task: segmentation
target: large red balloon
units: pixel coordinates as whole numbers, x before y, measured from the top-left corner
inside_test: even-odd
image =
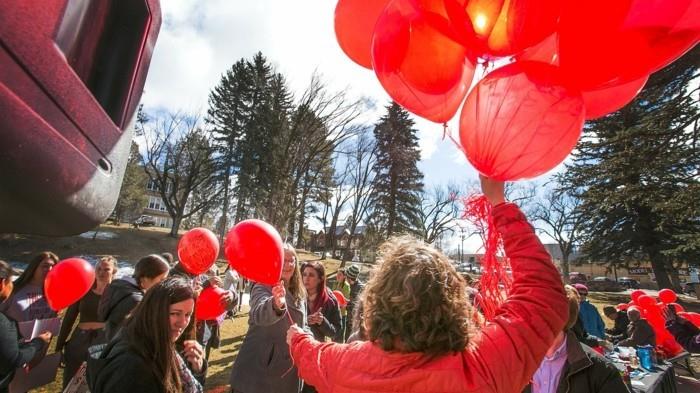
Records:
[[[460,127],[460,140],[468,159],[477,170],[486,176],[497,180],[508,181],[535,177],[550,170],[563,161],[577,143],[584,121],[583,101],[579,92],[562,87],[556,67],[543,63],[526,61],[513,63],[492,72],[478,84],[468,96],[461,114]]]
[[[464,40],[468,45],[474,55],[482,56],[486,58],[513,55],[527,48],[536,44],[555,31],[562,8],[563,0],[455,0],[464,4],[463,9],[466,15],[450,12],[451,18]]]
[[[639,79],[671,62],[693,46],[700,36],[700,18],[697,13],[691,16],[693,9],[697,10],[697,0],[615,0],[590,0],[588,1],[569,1],[565,3],[559,23],[559,61],[566,79],[583,90],[597,89],[611,83],[620,84]]]
[[[700,328],[700,315],[699,313],[691,312],[679,312],[678,315],[689,321],[696,326]]]
[[[57,312],[71,305],[81,299],[91,288],[95,281],[95,275],[94,268],[85,260],[78,258],[70,258],[59,262],[52,269],[46,276],[44,290],[47,301],[50,307]]]
[[[667,288],[660,290],[658,294],[658,297],[660,301],[666,304],[674,303],[676,301],[677,297],[676,293],[672,290]]]
[[[209,230],[205,228],[195,228],[186,232],[179,241],[177,250],[180,263],[190,274],[198,275],[208,271],[210,267],[214,264],[219,254],[219,243],[217,237]]]
[[[379,81],[390,96],[398,103],[411,112],[434,122],[444,123],[453,117],[467,92],[474,74],[474,66],[467,57],[467,49],[457,41],[449,28],[448,17],[442,1],[433,1],[393,0],[384,10],[379,18],[375,27],[372,45],[372,64]]]
[[[648,309],[655,308],[656,306],[656,302],[654,298],[648,295],[642,295],[638,297],[637,304],[644,309]]]
[[[222,304],[222,298],[227,291],[219,287],[211,286],[204,289],[199,295],[196,302],[196,307],[195,311],[196,319],[201,320],[213,320],[217,318],[227,311]]]
[[[335,29],[336,37],[341,48],[353,61],[362,66],[371,69],[371,44],[374,27],[379,16],[389,1],[390,0],[339,0],[336,6],[335,13]]]
[[[643,87],[648,79],[648,74],[636,80],[620,84],[615,84],[595,89],[581,91],[586,111],[585,116],[586,119],[593,119],[598,118],[615,111],[623,107],[633,100]],[[553,34],[537,45],[527,49],[521,53],[516,57],[518,61],[528,60],[545,62],[554,65],[559,66],[558,34]]]
[[[231,267],[245,277],[253,281],[271,285],[277,284],[280,280],[284,256],[282,239],[276,229],[266,222],[255,219],[250,219],[239,222],[228,232],[225,242],[225,255]]]

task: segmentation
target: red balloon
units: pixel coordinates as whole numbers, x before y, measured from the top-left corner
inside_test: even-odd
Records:
[[[227,291],[219,287],[211,286],[204,289],[199,295],[196,302],[195,315],[197,320],[212,320],[216,319],[224,313],[227,312],[222,304],[222,298]]]
[[[386,7],[376,23],[372,45],[372,64],[378,78],[383,87],[394,100],[409,111],[434,122],[444,123],[453,117],[467,92],[474,74],[474,65],[468,60],[466,47],[457,42],[448,26],[449,22],[442,2],[430,2],[423,0],[420,4],[411,0],[394,0]]]
[[[565,3],[559,22],[559,60],[562,71],[568,81],[583,90],[597,89],[611,83],[620,84],[639,79],[671,62],[693,46],[700,36],[700,27],[697,13],[691,16],[693,9],[697,10],[697,0],[676,0],[671,2],[663,0],[592,0],[583,2],[570,1]]]
[[[463,38],[475,55],[486,57],[496,57],[513,55],[527,48],[536,44],[554,32],[562,9],[563,0],[461,0],[466,3],[463,7],[464,14],[451,13],[452,20],[456,25]]]
[[[582,91],[582,95],[586,111],[586,119],[595,119],[620,109],[632,101],[643,88],[648,79],[648,75],[642,78],[618,85],[603,88],[596,90]]]
[[[95,275],[94,268],[86,261],[80,258],[69,258],[57,263],[47,275],[45,281],[44,290],[47,301],[50,307],[57,312],[71,305],[81,299],[91,288],[95,281]]]
[[[270,285],[274,285],[280,281],[284,256],[282,239],[276,229],[266,222],[255,219],[250,219],[239,222],[228,232],[225,242],[225,254],[230,266],[242,275],[250,280]]]
[[[342,307],[347,305],[348,300],[347,300],[342,292],[338,290],[334,290],[333,293],[335,296],[340,306]]]
[[[577,143],[584,121],[583,101],[579,92],[562,87],[556,67],[543,63],[526,61],[513,63],[492,72],[479,82],[469,95],[462,110],[460,124],[460,140],[468,159],[477,170],[486,176],[497,180],[508,181],[535,177],[548,171],[564,160]]]
[[[689,321],[695,325],[696,326],[700,328],[700,315],[699,313],[691,312],[679,312],[678,315]]]
[[[215,262],[219,254],[219,243],[217,237],[209,230],[205,228],[195,228],[186,232],[179,241],[177,250],[180,263],[190,274],[198,275],[208,271]]]
[[[659,291],[658,296],[659,300],[664,303],[669,304],[669,303],[673,303],[677,300],[677,296],[675,292],[670,289],[666,288]]]
[[[628,309],[629,305],[626,303],[622,303],[618,304],[617,307],[616,307],[618,311],[626,311]]]
[[[341,48],[351,60],[368,69],[372,69],[371,58],[371,44],[374,27],[379,16],[388,3],[388,0],[339,0],[336,6],[335,13],[335,31],[337,40]]]
[[[646,293],[642,290],[635,290],[633,291],[632,291],[630,296],[633,302],[638,303],[639,296],[646,295]]]
[[[648,74],[636,80],[620,84],[615,84],[591,90],[583,90],[581,91],[585,107],[585,118],[589,120],[601,117],[607,114],[618,110],[626,105],[634,99],[644,86],[648,78]],[[557,66],[559,65],[558,37],[557,34],[553,34],[535,46],[527,49],[516,57],[518,61],[528,60],[545,62]]]
[[[656,302],[654,298],[648,295],[643,295],[639,297],[637,301],[640,306],[644,309],[650,309],[655,307],[656,306]]]

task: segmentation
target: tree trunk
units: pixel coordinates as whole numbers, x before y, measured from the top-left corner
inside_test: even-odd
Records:
[[[305,215],[306,211],[305,207],[306,201],[306,196],[304,193],[300,202],[300,209],[298,223],[299,233],[297,239],[296,248],[303,248],[304,233]]]
[[[673,288],[677,293],[682,293],[682,290],[680,280],[678,274],[678,270],[673,266],[673,262],[672,261],[667,259],[667,270],[670,274],[670,277]]]
[[[177,238],[179,229],[180,226],[182,221],[182,217],[180,216],[176,216],[178,217],[173,217],[173,224],[170,231],[169,236],[176,238]]]
[[[564,283],[567,284],[569,283],[569,275],[570,271],[569,264],[569,255],[568,253],[564,253],[562,254],[561,265]]]
[[[648,249],[647,251],[658,286],[658,289],[673,288],[667,272],[665,262],[663,256],[659,254],[657,250],[653,249]]]

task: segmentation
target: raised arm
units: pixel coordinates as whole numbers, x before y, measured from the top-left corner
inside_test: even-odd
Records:
[[[261,284],[254,284],[251,290],[250,303],[249,323],[253,325],[268,326],[274,324],[284,317],[285,311],[276,305],[271,287]]]
[[[508,299],[499,309],[496,316],[470,344],[464,354],[473,371],[481,375],[494,391],[521,391],[540,364],[555,335],[563,329],[568,315],[568,306],[562,282],[558,272],[527,219],[515,204],[504,202],[503,183],[482,178],[482,190],[494,206],[492,212],[496,228],[502,236],[506,253],[512,266],[513,284]]]

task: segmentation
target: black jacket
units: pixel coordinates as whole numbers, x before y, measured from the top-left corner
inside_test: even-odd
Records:
[[[614,365],[587,346],[579,342],[573,332],[568,332],[567,337],[567,359],[562,370],[561,377],[557,389],[557,393],[629,393],[630,391],[623,381],[619,371]],[[531,393],[531,387],[529,384],[522,393]]]
[[[325,341],[325,337],[329,337],[334,341],[341,342],[341,337],[339,336],[343,333],[340,324],[340,309],[337,300],[330,290],[326,289],[328,292],[328,299],[321,307],[321,314],[323,315],[324,319],[321,325],[308,325],[315,339],[322,342]],[[310,309],[306,312],[310,314]]]
[[[612,340],[621,340],[627,338],[627,330],[629,323],[629,319],[626,314],[627,313],[622,312],[618,312],[617,317],[614,321],[614,327],[611,329],[606,329],[606,333],[612,336]]]
[[[144,295],[143,291],[131,278],[114,280],[105,290],[102,295],[98,309],[98,318],[105,323],[105,332],[107,340],[111,340],[119,330],[126,318],[141,301]]]
[[[17,322],[0,313],[0,391],[7,389],[15,374],[16,369],[29,362],[39,353],[43,351],[45,344],[41,339],[36,338],[26,343],[20,343],[20,336],[18,330]]]
[[[108,344],[101,354],[98,359],[88,358],[87,377],[88,385],[92,393],[109,393],[128,392],[159,393],[164,391],[162,384],[153,373],[149,364],[140,356],[129,349],[128,342],[119,336]]]
[[[700,353],[700,329],[689,321],[681,317],[676,317],[678,318],[666,322],[666,328],[674,337],[677,342],[687,351],[691,353]]]
[[[656,346],[656,342],[655,333],[653,329],[646,319],[640,319],[629,323],[628,330],[627,329],[628,338],[617,343],[616,345],[633,347],[647,345]]]

